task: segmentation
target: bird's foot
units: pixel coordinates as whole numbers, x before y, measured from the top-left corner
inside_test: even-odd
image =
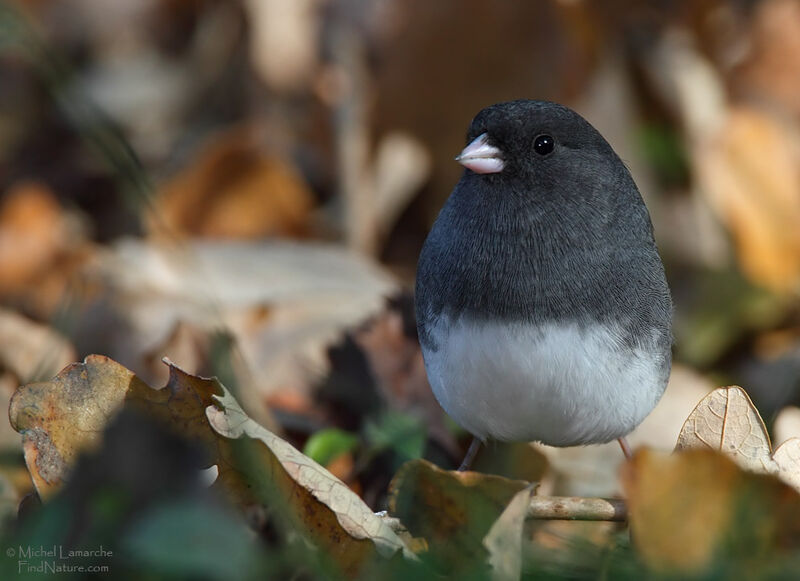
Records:
[[[481,446],[481,442],[479,438],[474,437],[464,458],[461,464],[458,469],[458,471],[465,471],[469,469],[473,462]]]
[[[632,454],[630,446],[625,437],[624,436],[617,439],[621,447],[627,461],[630,461],[632,458]]]

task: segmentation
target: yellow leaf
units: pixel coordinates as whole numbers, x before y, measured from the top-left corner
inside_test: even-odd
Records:
[[[649,566],[662,572],[703,574],[715,561],[734,554],[743,566],[742,577],[748,578],[746,566],[763,564],[764,557],[796,546],[800,533],[800,496],[790,488],[771,476],[742,471],[727,457],[711,450],[693,449],[670,455],[645,449],[636,453],[634,459],[623,467],[623,486],[627,497],[632,536],[638,552]]]
[[[800,282],[800,169],[800,151],[796,132],[792,126],[753,108],[738,107],[731,110],[723,130],[710,141],[697,148],[696,159],[699,180],[703,191],[717,215],[730,231],[736,242],[739,261],[745,274],[753,281],[779,291],[797,289]]]

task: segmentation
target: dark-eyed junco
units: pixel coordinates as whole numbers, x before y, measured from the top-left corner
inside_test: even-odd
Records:
[[[434,394],[447,413],[476,438],[464,463],[470,462],[481,440],[536,441],[555,446],[585,445],[619,439],[627,456],[624,438],[654,409],[667,384],[671,362],[671,298],[653,236],[649,213],[627,168],[599,132],[573,110],[551,102],[520,100],[488,106],[472,120],[465,148],[456,159],[467,168],[440,213],[420,253],[416,285],[416,313],[426,369]]]

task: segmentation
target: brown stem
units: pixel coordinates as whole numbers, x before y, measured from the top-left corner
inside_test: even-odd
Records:
[[[619,499],[588,498],[580,497],[560,497],[534,496],[531,500],[526,517],[529,519],[550,520],[612,521],[620,522],[627,520],[627,508],[625,502]]]

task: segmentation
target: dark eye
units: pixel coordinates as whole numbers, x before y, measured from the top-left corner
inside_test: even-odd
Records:
[[[533,146],[536,153],[543,156],[548,154],[553,151],[555,142],[553,138],[549,135],[543,134],[536,137]]]

